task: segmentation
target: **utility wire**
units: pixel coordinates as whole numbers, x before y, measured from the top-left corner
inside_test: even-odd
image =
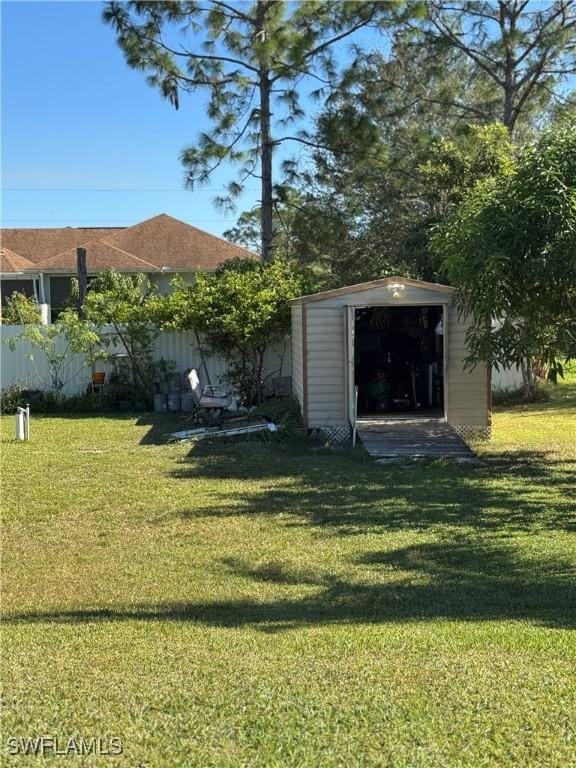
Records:
[[[86,222],[93,223],[114,222],[116,223],[121,222],[125,224],[129,223],[131,224],[142,223],[143,219],[128,221],[124,219],[22,219],[3,218],[2,222],[28,223],[33,222],[47,223],[54,222]],[[187,223],[212,222],[236,221],[236,218],[214,218],[210,219],[178,219]]]
[[[226,192],[226,188],[205,188],[197,189],[192,191],[179,188],[152,188],[148,189],[144,188],[136,189],[138,188],[34,188],[12,187],[1,187],[0,191],[5,192],[103,192],[107,193],[112,192],[120,192],[127,193],[142,192],[146,193],[151,192],[168,192],[172,193],[176,192],[188,194],[193,194],[197,192],[218,193]],[[255,189],[247,189],[243,191],[250,194],[259,191]]]

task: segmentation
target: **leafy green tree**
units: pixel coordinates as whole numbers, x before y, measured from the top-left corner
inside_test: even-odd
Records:
[[[19,343],[26,342],[34,349],[27,355],[34,363],[38,363],[37,352],[43,356],[49,368],[52,388],[56,395],[60,395],[65,386],[77,378],[85,367],[90,366],[97,360],[106,358],[106,353],[102,348],[99,334],[87,322],[83,320],[71,309],[67,309],[60,313],[58,322],[52,325],[31,324],[26,326],[20,334],[8,340],[9,348],[14,351]],[[71,355],[78,354],[83,356],[83,367],[78,369]]]
[[[267,349],[276,342],[283,340],[290,331],[290,300],[306,291],[306,277],[292,264],[278,258],[268,264],[242,259],[229,261],[210,274],[199,273],[193,285],[186,284],[180,279],[174,280],[172,293],[156,303],[156,317],[163,328],[175,330],[193,329],[203,336],[213,351],[223,354],[229,363],[231,379],[247,402],[261,402],[264,358]]]
[[[571,119],[547,130],[538,142],[524,147],[516,163],[501,170],[496,177],[479,182],[464,200],[440,227],[433,241],[433,246],[444,260],[444,265],[453,284],[459,287],[460,309],[474,319],[468,334],[470,352],[466,363],[473,365],[481,361],[493,365],[518,365],[523,369],[525,398],[532,398],[534,383],[532,369],[534,360],[543,363],[549,370],[551,379],[562,373],[562,358],[576,356],[576,120]]]
[[[86,320],[101,329],[103,340],[109,344],[120,345],[128,357],[132,387],[136,391],[143,391],[148,397],[154,393],[153,345],[159,331],[151,321],[157,296],[155,287],[144,274],[126,275],[110,269],[92,281],[83,308],[83,314]],[[109,326],[109,330],[104,332],[103,326]]]
[[[2,307],[1,322],[7,325],[20,325],[39,324],[41,320],[41,314],[39,305],[37,301],[34,297],[29,297],[20,292],[13,292]]]
[[[340,285],[395,274],[432,281],[447,281],[439,257],[429,247],[430,235],[434,226],[446,216],[478,179],[492,175],[512,160],[513,148],[506,129],[500,124],[485,126],[469,126],[452,138],[424,136],[419,128],[399,130],[397,143],[387,146],[375,139],[371,152],[354,160],[346,156],[347,142],[340,151],[322,158],[321,180],[292,218],[294,253],[306,262],[317,266],[327,285]]]
[[[509,151],[510,139],[518,143],[536,136],[550,116],[575,109],[576,101],[568,91],[569,77],[574,70],[576,12],[574,2],[529,3],[512,0],[454,3],[432,0],[413,6],[415,12],[390,24],[391,47],[359,56],[342,90],[330,100],[317,122],[314,168],[304,186],[306,214],[298,219],[315,220],[315,225],[300,227],[302,238],[296,241],[304,259],[320,258],[326,278],[336,283],[352,279],[366,279],[396,272],[420,279],[447,281],[438,257],[430,247],[431,232],[476,179],[491,174],[490,163],[483,163],[476,144],[497,148],[497,135],[483,136],[476,129],[501,122],[511,138],[499,137],[503,150]]]
[[[303,79],[315,83],[314,97],[318,98],[335,87],[337,68],[332,53],[335,46],[360,30],[390,15],[397,3],[330,0],[291,3],[280,0],[257,0],[251,3],[219,0],[200,2],[148,2],[132,0],[128,2],[107,2],[103,19],[113,26],[129,66],[149,72],[148,81],[178,109],[181,93],[205,89],[209,93],[208,115],[213,122],[213,130],[200,136],[196,145],[183,151],[182,160],[187,170],[189,184],[207,181],[216,168],[228,161],[240,166],[240,177],[229,184],[227,197],[219,201],[224,204],[240,193],[248,179],[259,178],[261,183],[261,235],[263,261],[270,261],[273,251],[273,153],[284,143],[311,144],[307,133],[290,128],[305,116],[299,97],[300,84]],[[285,170],[292,176],[297,167],[293,160],[285,160]]]

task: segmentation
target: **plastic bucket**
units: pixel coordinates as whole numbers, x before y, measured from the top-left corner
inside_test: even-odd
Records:
[[[168,411],[173,412],[180,411],[181,407],[181,397],[179,393],[172,393],[167,395],[167,403]]]
[[[169,392],[175,394],[180,392],[182,385],[182,377],[180,372],[174,372],[171,377],[169,383]]]
[[[194,397],[192,393],[183,393],[181,396],[181,410],[186,412],[190,412],[194,410],[195,405],[195,401]]]
[[[167,396],[163,394],[154,394],[154,412],[158,413],[162,413],[167,411]]]

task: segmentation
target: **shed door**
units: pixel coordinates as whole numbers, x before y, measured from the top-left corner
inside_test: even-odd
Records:
[[[355,356],[354,352],[355,322],[355,306],[345,306],[345,325],[346,347],[346,384],[347,414],[350,425],[354,428],[355,424],[355,404],[354,400],[355,382]]]

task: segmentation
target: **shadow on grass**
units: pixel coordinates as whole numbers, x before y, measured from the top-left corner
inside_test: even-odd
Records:
[[[443,459],[378,466],[360,451],[311,450],[302,440],[268,444],[196,444],[171,474],[178,482],[187,483],[192,496],[197,480],[222,480],[214,484],[208,502],[173,513],[184,519],[248,515],[276,517],[279,525],[309,526],[340,536],[407,530],[430,530],[437,539],[393,550],[364,552],[347,568],[338,562],[339,575],[325,574],[281,562],[255,563],[231,558],[220,562],[232,576],[245,582],[277,584],[278,596],[262,601],[247,598],[212,601],[168,601],[157,604],[127,604],[108,609],[36,611],[6,616],[5,622],[56,622],[179,621],[226,628],[250,626],[268,632],[314,625],[376,624],[446,620],[467,622],[516,621],[557,628],[576,628],[576,576],[573,564],[549,556],[546,538],[530,549],[530,560],[514,544],[515,534],[547,531],[576,532],[574,474],[570,465],[542,452],[518,452],[508,455],[490,455],[477,465],[459,465]],[[167,417],[161,416],[156,423],[164,430]]]
[[[188,415],[180,413],[164,413],[160,414],[154,413],[146,413],[139,416],[136,422],[136,426],[149,426],[150,428],[140,441],[141,445],[158,445],[167,443],[170,433],[181,430],[189,429],[193,428]]]
[[[227,481],[246,480],[246,484],[224,483],[218,485],[222,490],[213,494],[209,505],[197,506],[174,513],[186,519],[243,515],[290,516],[293,524],[327,527],[342,535],[388,530],[425,529],[443,526],[468,527],[502,532],[547,530],[576,531],[576,503],[574,499],[574,466],[537,452],[517,452],[512,455],[493,455],[474,465],[460,465],[448,460],[434,460],[377,466],[361,452],[332,453],[325,451],[314,452],[302,446],[275,446],[272,451],[260,446],[211,446],[198,444],[172,473],[176,479],[192,483],[200,479]]]
[[[242,561],[226,561],[226,567],[239,577],[256,581],[270,581],[284,585],[307,585],[314,588],[314,593],[294,598],[289,596],[261,602],[245,599],[214,602],[171,602],[155,605],[137,605],[104,610],[81,610],[25,613],[6,617],[8,623],[54,622],[71,623],[106,621],[182,621],[229,628],[252,626],[266,632],[271,632],[313,625],[348,624],[364,624],[443,620],[466,621],[526,621],[549,627],[572,628],[576,626],[575,574],[573,566],[563,561],[549,559],[539,562],[521,560],[515,550],[500,543],[487,543],[463,537],[457,540],[421,544],[391,551],[366,553],[358,561],[372,577],[372,583],[356,583],[332,576],[288,570],[279,562],[256,567]]]

